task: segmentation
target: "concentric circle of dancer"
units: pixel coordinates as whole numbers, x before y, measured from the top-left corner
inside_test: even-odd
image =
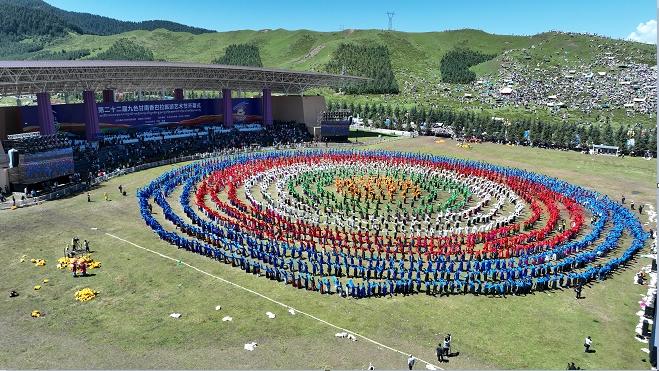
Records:
[[[165,173],[138,192],[141,213],[147,224],[163,239],[181,248],[205,255],[253,274],[304,289],[353,298],[418,293],[433,295],[467,294],[500,295],[523,295],[531,292],[579,286],[589,281],[604,279],[642,249],[648,236],[635,216],[623,206],[598,193],[556,179],[522,170],[496,166],[484,163],[436,156],[382,151],[308,151],[276,151],[238,155],[197,162]],[[152,203],[160,207],[168,223],[162,223],[151,214]],[[180,206],[169,204],[177,196]],[[622,235],[632,237],[626,244]]]

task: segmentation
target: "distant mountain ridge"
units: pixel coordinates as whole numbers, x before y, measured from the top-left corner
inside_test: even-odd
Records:
[[[27,8],[57,18],[54,22],[62,21],[68,24],[70,30],[84,34],[99,35],[110,35],[137,30],[146,30],[165,29],[176,32],[188,32],[194,34],[211,33],[216,31],[180,24],[175,22],[163,20],[150,20],[138,22],[123,21],[111,18],[88,13],[82,13],[63,10],[53,6],[41,0],[0,0],[0,7],[3,11],[5,17],[12,15],[2,9],[4,6]]]

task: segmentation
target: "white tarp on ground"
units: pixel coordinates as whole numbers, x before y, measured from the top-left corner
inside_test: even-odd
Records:
[[[244,348],[245,350],[252,351],[256,348],[258,344],[255,342],[245,343]]]
[[[414,132],[396,130],[386,129],[382,129],[374,128],[358,125],[351,125],[350,128],[352,130],[357,130],[382,134],[391,135],[410,137],[414,137],[418,136],[418,133]]]

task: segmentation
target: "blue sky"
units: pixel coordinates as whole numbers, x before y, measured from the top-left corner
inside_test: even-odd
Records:
[[[46,0],[50,4],[68,10],[93,13],[119,19],[135,21],[151,19],[164,19],[220,31],[243,29],[283,28],[288,29],[309,29],[321,31],[332,31],[344,28],[368,28],[381,29],[387,27],[387,11],[394,10],[394,28],[403,31],[437,31],[462,28],[474,28],[493,33],[526,35],[551,30],[557,30],[596,33],[617,38],[628,38],[633,31],[640,37],[648,37],[656,27],[656,22],[644,23],[656,19],[656,0],[506,0],[436,1],[346,0],[317,1],[311,0],[253,0],[247,1],[205,0],[116,0],[100,1],[78,0]]]

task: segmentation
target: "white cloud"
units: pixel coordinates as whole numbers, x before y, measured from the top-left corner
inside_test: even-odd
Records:
[[[657,44],[657,21],[653,19],[638,25],[635,31],[629,34],[628,39],[631,40],[651,44]]]

